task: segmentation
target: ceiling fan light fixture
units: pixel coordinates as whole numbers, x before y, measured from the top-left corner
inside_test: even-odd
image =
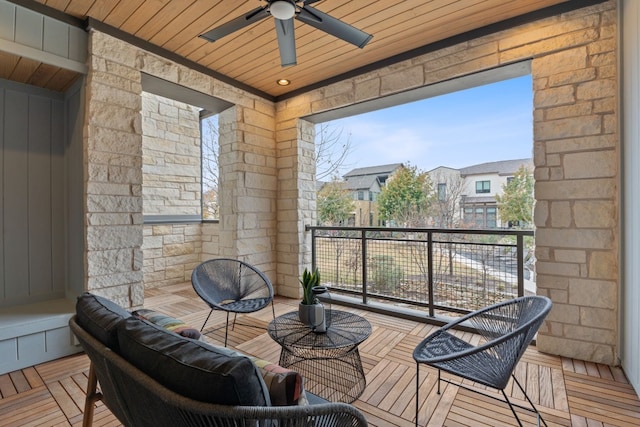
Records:
[[[287,86],[291,83],[290,80],[286,79],[282,78],[284,79],[279,79],[277,80],[277,84],[281,86]]]
[[[284,0],[278,0],[270,3],[269,7],[269,11],[272,16],[277,19],[283,20],[287,20],[293,18],[296,10],[295,6],[292,2]]]

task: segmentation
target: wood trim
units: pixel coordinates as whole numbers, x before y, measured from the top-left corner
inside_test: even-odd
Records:
[[[278,102],[298,96],[304,93],[383,68],[458,44],[509,29],[568,12],[606,2],[609,0],[568,0],[567,2],[542,9],[490,25],[414,49],[356,69],[296,90],[291,91],[276,97],[275,101]]]

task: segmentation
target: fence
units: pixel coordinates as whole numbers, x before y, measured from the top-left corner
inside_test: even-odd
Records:
[[[535,292],[533,241],[533,230],[503,230],[372,228],[307,226],[312,235],[312,266],[320,271],[322,285],[328,286],[333,294],[345,294],[357,297],[364,304],[374,301],[386,302],[398,306],[427,311],[431,317],[445,313],[465,313],[496,302]]]

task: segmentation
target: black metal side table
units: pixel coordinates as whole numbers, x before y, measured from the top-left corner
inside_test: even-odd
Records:
[[[327,310],[325,318],[329,319],[327,331],[323,333],[317,333],[299,321],[297,311],[290,312],[275,318],[268,326],[268,334],[282,347],[279,365],[295,370],[303,376],[305,388],[311,392],[331,401],[351,403],[357,399],[365,389],[366,380],[357,346],[371,335],[371,325],[367,320],[355,314],[337,310]]]

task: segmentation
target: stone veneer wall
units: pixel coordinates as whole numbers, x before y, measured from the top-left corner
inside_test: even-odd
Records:
[[[458,44],[312,91],[278,103],[276,119],[279,181],[279,259],[278,270],[279,294],[295,295],[296,277],[308,260],[308,254],[303,251],[306,235],[301,231],[302,224],[312,221],[314,198],[308,185],[311,125],[299,118],[431,84],[518,61],[531,60],[534,96],[534,149],[536,206],[535,210],[538,292],[552,298],[555,306],[538,336],[538,348],[546,352],[610,364],[618,362],[618,294],[620,286],[618,272],[618,238],[620,230],[618,218],[620,172],[618,166],[619,146],[617,92],[617,1],[612,1],[574,11]]]
[[[142,100],[143,202],[143,214],[159,216],[176,215],[200,215],[201,210],[200,195],[201,185],[199,108],[193,106],[143,91]],[[145,288],[182,283],[189,280],[194,267],[201,261],[202,243],[200,223],[190,224],[145,224],[143,239],[143,280]]]
[[[142,92],[143,187],[143,215],[200,215],[201,211],[200,193],[201,189],[201,163],[199,111],[197,107],[149,93]]]
[[[178,236],[192,236],[195,231],[187,226],[182,231],[179,226],[147,228],[146,237],[143,225],[143,200],[142,99],[141,72],[232,102],[236,106],[220,116],[228,119],[221,127],[221,147],[220,162],[225,168],[225,181],[221,183],[221,199],[226,205],[226,217],[217,224],[198,225],[203,229],[201,249],[194,242],[194,250],[202,250],[204,258],[217,249],[219,255],[238,257],[256,265],[271,277],[275,277],[275,176],[274,107],[272,103],[183,66],[173,63],[104,33],[92,29],[89,42],[89,70],[86,86],[86,111],[84,129],[86,262],[87,266],[86,289],[111,298],[126,307],[142,306],[144,300],[143,267],[143,238],[148,242],[144,249],[156,250],[161,238],[164,247]],[[177,279],[179,272],[170,268],[172,279]],[[254,204],[253,196],[263,201]]]

